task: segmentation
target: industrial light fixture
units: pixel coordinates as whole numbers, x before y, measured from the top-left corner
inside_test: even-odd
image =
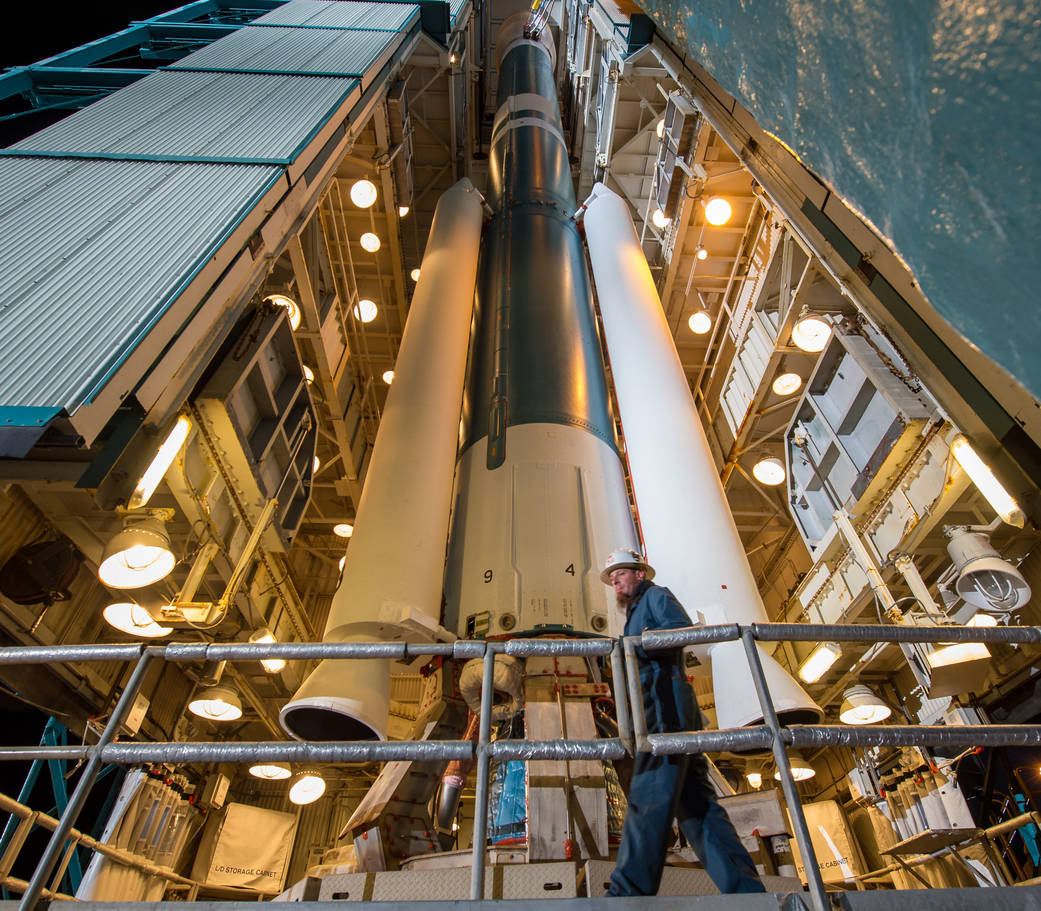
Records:
[[[333,526],[333,532],[338,536],[345,538],[350,538],[353,533],[353,525],[346,523],[341,523]]]
[[[812,778],[816,775],[816,771],[812,765],[805,759],[799,751],[795,750],[788,751],[788,757],[793,777],[795,781],[803,781]],[[781,776],[779,769],[774,772],[774,780],[780,780]]]
[[[344,569],[346,558],[346,554],[340,558],[338,564],[338,568],[341,573]]]
[[[652,223],[659,229],[664,229],[672,221],[661,208],[655,208],[651,216]]]
[[[747,760],[745,768],[745,777],[751,787],[758,790],[762,785],[764,768],[762,762],[751,760]]]
[[[249,639],[249,643],[274,643],[278,641],[271,630],[267,628],[261,628],[254,632]],[[259,660],[263,668],[267,673],[277,673],[284,669],[286,665],[286,660],[278,658],[269,658]]]
[[[664,117],[659,119],[656,125],[655,130],[657,136],[659,140],[663,138],[664,134]]]
[[[312,369],[307,365],[302,365],[302,370],[305,380],[308,385],[312,384],[314,381],[314,374]]]
[[[1025,525],[1025,517],[1016,500],[1010,495],[975,451],[964,435],[958,435],[951,443],[951,452],[957,462],[968,474],[975,485],[988,501],[997,514],[1008,524],[1021,528]]]
[[[967,621],[966,625],[972,627],[996,627],[998,621],[993,615],[982,612],[978,612]]]
[[[709,199],[705,202],[705,217],[709,224],[716,226],[721,226],[726,224],[730,219],[732,215],[732,206],[725,198],[717,196]]]
[[[106,622],[115,628],[125,633],[143,638],[159,638],[172,633],[172,628],[160,625],[152,617],[141,605],[131,602],[118,602],[107,605],[102,612]]]
[[[265,780],[282,780],[291,777],[292,773],[290,766],[288,764],[280,762],[268,762],[250,766],[249,773],[254,777]]]
[[[709,332],[712,325],[712,320],[707,311],[702,309],[694,312],[690,317],[688,321],[688,326],[693,333],[701,335]]]
[[[326,787],[325,781],[317,770],[310,769],[300,772],[294,779],[289,792],[289,800],[296,805],[306,805],[314,802],[320,798],[325,791]]]
[[[840,708],[840,721],[846,724],[855,725],[873,724],[883,721],[892,714],[892,709],[884,702],[867,686],[858,684],[847,689],[844,693],[844,698]]]
[[[159,581],[170,573],[176,563],[163,520],[154,516],[141,520],[136,520],[114,536],[105,547],[98,570],[99,579],[106,585],[120,589],[138,588]]]
[[[396,373],[392,370],[387,370],[382,374],[382,378],[384,382],[388,385],[392,384]]]
[[[360,244],[365,251],[372,253],[377,252],[381,246],[380,238],[374,232],[364,232],[359,239]]]
[[[821,317],[811,314],[803,314],[792,329],[792,340],[797,347],[808,353],[816,353],[823,350],[831,336],[831,325]]]
[[[420,275],[420,268],[415,268],[410,271],[410,276],[413,281],[418,282]]]
[[[785,373],[777,377],[772,384],[772,389],[775,394],[783,396],[791,395],[801,387],[802,383],[802,379],[800,375],[796,373]]]
[[[697,260],[702,261],[706,260],[709,254],[707,248],[700,244],[698,244],[695,249],[694,254]]]
[[[377,189],[374,183],[366,178],[355,181],[350,190],[350,196],[353,203],[360,208],[369,208],[375,203],[377,196]]]
[[[242,716],[242,707],[240,699],[233,689],[220,685],[212,685],[198,688],[194,697],[189,703],[189,710],[194,714],[202,718],[212,721],[219,722],[236,720]]]
[[[312,474],[317,473],[321,465],[320,458],[316,455],[313,459],[313,469]]]
[[[354,316],[363,323],[368,323],[374,320],[378,313],[378,307],[372,300],[366,299],[360,299],[353,309]]]
[[[990,658],[990,651],[983,642],[959,642],[939,647],[928,654],[928,662],[932,668],[942,668],[974,661]]]
[[[761,483],[772,486],[780,485],[785,479],[786,473],[784,465],[778,457],[765,457],[756,462],[752,469],[753,476]]]
[[[822,642],[815,647],[799,668],[799,676],[805,683],[814,683],[821,679],[842,654],[840,646],[834,642]]]
[[[402,218],[408,215],[410,208],[408,205],[399,205],[398,212],[399,218]]]
[[[191,429],[191,421],[187,416],[181,415],[159,448],[156,454],[138,482],[128,502],[127,508],[132,510],[140,508],[146,505],[161,480],[184,444]]]
[[[955,585],[956,593],[969,604],[991,612],[1008,613],[1019,608],[1031,598],[1031,589],[1018,569],[999,555],[991,545],[989,536],[984,532],[969,526],[947,526],[944,530],[949,539],[947,549],[958,575]]]
[[[457,57],[456,53],[452,52],[449,57],[449,62],[450,64],[454,64],[456,63],[458,58]]]
[[[282,294],[273,294],[264,298],[264,302],[285,308],[288,312],[288,317],[291,329],[295,331],[298,329],[301,323],[302,315],[298,304],[290,298]]]

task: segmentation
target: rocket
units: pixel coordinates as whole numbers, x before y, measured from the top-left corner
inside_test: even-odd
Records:
[[[620,198],[600,185],[582,209],[604,327],[602,344],[554,83],[554,50],[549,33],[527,34],[525,13],[505,21],[497,38],[499,87],[490,145],[488,186],[484,200],[465,178],[445,193],[438,203],[345,564],[325,630],[325,641],[570,634],[620,635],[624,617],[598,575],[606,555],[621,546],[640,550],[608,383],[606,346],[648,559],[697,622],[752,622],[766,617],[627,208]],[[389,662],[329,660],[318,665],[280,715],[286,731],[301,739],[344,740],[386,736]],[[722,643],[701,654],[713,662],[720,727],[761,721],[740,643]],[[781,716],[816,718],[821,712],[776,661],[761,655]]]

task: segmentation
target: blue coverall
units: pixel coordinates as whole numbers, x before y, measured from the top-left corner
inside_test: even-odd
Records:
[[[607,895],[656,895],[661,879],[674,818],[718,889],[724,893],[765,892],[753,862],[719,803],[708,779],[708,767],[703,754],[660,756],[636,754],[627,811],[616,865]],[[682,665],[682,653],[658,652],[649,654],[638,648],[639,670],[648,733],[700,730],[703,723]],[[670,590],[645,581],[640,584],[627,614],[624,635],[637,635],[648,629],[672,629],[691,626],[691,622]]]

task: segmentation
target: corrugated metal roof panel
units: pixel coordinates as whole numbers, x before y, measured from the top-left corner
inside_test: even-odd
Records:
[[[451,22],[454,25],[460,12],[465,4],[467,0],[450,0],[449,6]]]
[[[291,0],[284,5],[253,21],[254,25],[311,26],[311,27],[400,30],[418,14],[419,5],[407,3],[360,2],[356,0]]]
[[[86,401],[101,381],[129,354],[261,196],[283,172],[279,167],[96,160],[0,157],[0,236],[5,238],[6,254],[0,261],[0,308],[5,330],[0,335],[0,406],[63,407],[70,412]]]
[[[85,108],[13,146],[23,150],[165,157],[192,157],[241,161],[290,162],[305,144],[336,111],[359,83],[354,79],[322,77],[164,71],[153,74]]]
[[[186,69],[255,71],[333,76],[363,76],[370,65],[390,43],[399,40],[396,32],[368,30],[317,29],[282,27],[245,27],[176,62],[173,67]]]

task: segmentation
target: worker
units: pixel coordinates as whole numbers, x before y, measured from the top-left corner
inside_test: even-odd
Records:
[[[716,797],[708,778],[708,763],[701,753],[657,756],[639,752],[635,757],[627,811],[617,861],[607,894],[617,896],[654,895],[660,885],[674,818],[720,893],[765,892],[752,860]],[[625,636],[639,635],[646,630],[672,629],[690,626],[692,622],[670,590],[653,584],[654,570],[641,555],[628,548],[611,552],[600,579],[613,587],[620,607],[626,611]],[[702,729],[701,717],[685,673],[681,650],[647,653],[638,647],[639,673],[648,734]]]

